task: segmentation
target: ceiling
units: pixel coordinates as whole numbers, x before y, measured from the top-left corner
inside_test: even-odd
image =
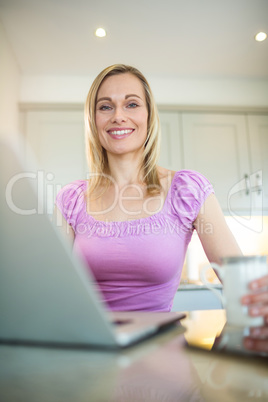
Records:
[[[254,41],[254,35],[260,31],[268,31],[268,0],[138,0],[132,1],[112,0],[0,0],[0,18],[8,39],[18,61],[22,74],[29,75],[94,75],[108,65],[116,63],[132,64],[146,74],[161,76],[170,76],[208,78],[268,78],[268,39],[261,43]],[[96,38],[94,32],[99,25],[107,29],[107,38]]]

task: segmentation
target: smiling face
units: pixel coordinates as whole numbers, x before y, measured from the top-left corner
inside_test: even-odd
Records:
[[[142,153],[143,148],[147,137],[147,127],[148,113],[143,85],[139,79],[134,75],[130,73],[125,73],[108,77],[104,80],[99,89],[96,102],[96,109],[95,116],[96,126],[101,145],[108,153],[120,155],[128,153]]]

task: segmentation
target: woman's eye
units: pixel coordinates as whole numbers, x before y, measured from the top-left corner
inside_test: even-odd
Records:
[[[134,102],[133,102],[129,104],[128,105],[129,108],[134,108],[139,107],[137,106],[139,105]]]
[[[100,110],[104,111],[112,109],[111,108],[111,107],[107,105],[101,105],[99,109]]]

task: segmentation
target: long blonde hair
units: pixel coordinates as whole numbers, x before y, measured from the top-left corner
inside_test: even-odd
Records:
[[[97,96],[99,89],[104,80],[108,77],[121,74],[130,73],[137,77],[142,83],[145,93],[146,104],[148,112],[147,135],[142,156],[141,169],[144,174],[143,180],[147,186],[147,190],[148,194],[152,194],[159,193],[161,187],[156,166],[160,150],[160,126],[157,108],[148,82],[141,72],[134,67],[122,64],[116,64],[106,68],[97,76],[92,84],[87,97],[85,105],[85,131],[86,153],[89,170],[91,176],[90,180],[89,193],[90,194],[101,185],[105,182],[108,187],[108,179],[110,172],[106,150],[101,145],[97,131],[95,117]]]

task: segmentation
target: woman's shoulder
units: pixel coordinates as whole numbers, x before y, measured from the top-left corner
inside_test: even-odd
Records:
[[[209,195],[214,192],[213,186],[207,178],[201,173],[197,171],[193,170],[186,169],[175,171],[170,170],[161,168],[159,171],[159,177],[164,190],[165,190],[168,199],[176,208],[174,209],[181,209],[181,203],[192,207],[198,209],[207,197]]]
[[[172,211],[185,227],[192,229],[192,225],[198,214],[202,205],[207,197],[214,192],[212,184],[209,181],[204,175],[197,171],[185,169],[173,172],[173,177],[167,199],[167,203],[170,207],[170,211]]]
[[[163,188],[175,187],[182,186],[188,186],[199,187],[203,188],[212,187],[210,181],[201,173],[197,171],[188,169],[184,169],[176,171],[168,169],[162,167],[158,167],[158,173],[160,182]]]
[[[191,185],[204,186],[211,185],[211,184],[208,178],[201,173],[197,171],[188,169],[184,169],[182,170],[176,171],[174,175],[174,181],[178,183],[187,184]]]
[[[75,215],[76,216],[79,211],[83,209],[84,203],[84,196],[87,186],[87,180],[77,180],[67,184],[61,188],[56,197],[55,203],[61,212],[63,216],[69,224],[71,218],[72,220]]]
[[[87,188],[87,181],[85,180],[75,180],[63,186],[59,191],[56,198],[57,202],[61,201],[62,202],[66,203],[68,200],[71,201],[78,198],[83,194],[84,194]]]
[[[163,179],[165,179],[171,176],[173,177],[176,172],[176,171],[171,170],[160,166],[157,166],[157,171],[160,181]]]
[[[85,180],[75,180],[65,185],[61,188],[60,192],[69,193],[75,192],[79,192],[79,193],[86,190],[87,188],[87,181]]]

